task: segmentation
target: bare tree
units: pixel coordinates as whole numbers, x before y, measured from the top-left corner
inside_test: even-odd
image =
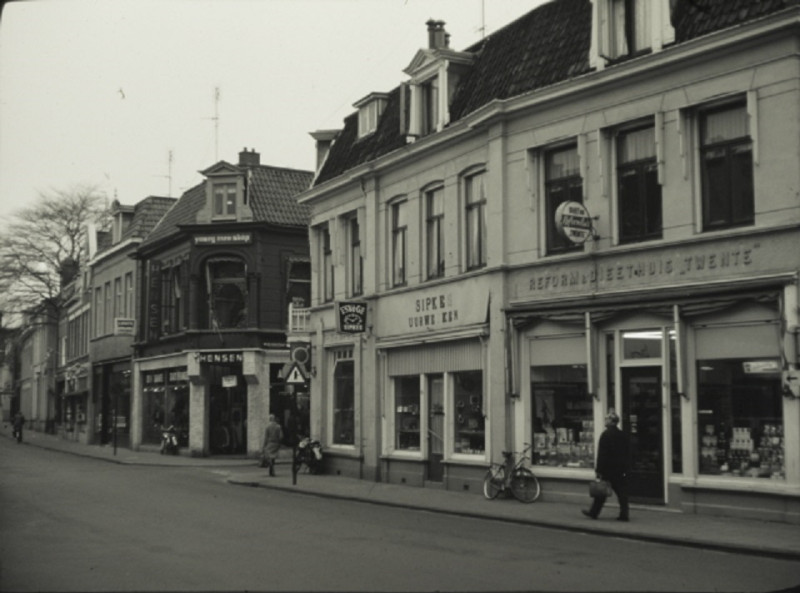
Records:
[[[0,232],[0,309],[12,314],[29,311],[42,305],[54,306],[57,311],[61,282],[60,274],[67,264],[79,268],[85,255],[85,243],[88,223],[95,223],[103,227],[108,218],[105,196],[92,186],[76,186],[68,190],[54,190],[49,193],[40,192],[36,203],[13,214],[7,225]]]

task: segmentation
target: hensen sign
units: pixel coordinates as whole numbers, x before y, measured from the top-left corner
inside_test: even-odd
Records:
[[[360,301],[339,301],[336,308],[337,314],[337,331],[341,333],[362,333],[366,331],[367,315],[367,307],[366,302]]]

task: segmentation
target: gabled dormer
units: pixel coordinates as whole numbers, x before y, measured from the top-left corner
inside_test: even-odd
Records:
[[[129,227],[134,215],[134,207],[121,204],[116,198],[111,204],[112,232],[112,246],[120,242],[124,233]]]
[[[675,41],[675,31],[671,21],[671,10],[675,0],[592,0],[592,39],[590,51],[590,65],[599,70],[616,61],[658,51]]]
[[[461,77],[469,68],[473,62],[473,54],[469,52],[457,52],[449,48],[449,35],[444,28],[444,21],[430,20],[426,23],[428,27],[429,48],[419,50],[410,64],[404,71],[410,78],[407,83],[410,88],[409,118],[407,132],[411,140],[443,129],[450,121],[450,103]]]
[[[239,166],[222,161],[200,172],[206,178],[205,185],[205,204],[197,213],[196,222],[201,224],[208,223],[224,223],[253,221],[253,215],[249,202],[249,187],[252,176],[251,171],[254,167],[260,166],[260,158],[258,152],[245,150],[239,153]]]
[[[358,110],[358,137],[359,139],[373,133],[377,128],[379,119],[388,101],[388,94],[373,92],[352,105]]]

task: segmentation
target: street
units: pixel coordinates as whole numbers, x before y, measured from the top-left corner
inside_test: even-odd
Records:
[[[308,496],[227,484],[225,468],[177,468],[119,465],[0,440],[0,591],[177,591],[240,590],[483,591],[514,590],[580,591],[775,591],[800,583],[800,563],[670,546]]]

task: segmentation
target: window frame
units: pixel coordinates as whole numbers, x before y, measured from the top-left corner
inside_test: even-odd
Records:
[[[216,220],[219,219],[235,219],[237,214],[238,204],[238,183],[235,181],[218,181],[213,184],[211,192],[212,208],[212,218]]]
[[[647,121],[628,125],[617,128],[612,133],[613,145],[614,198],[616,213],[615,220],[618,244],[630,244],[653,240],[663,239],[663,195],[659,172],[658,135],[655,122]],[[622,147],[621,138],[652,128],[653,136],[653,154],[644,158],[622,162],[621,153]],[[638,221],[637,226],[640,230],[636,233],[626,233],[623,218],[625,214],[624,205],[628,202],[623,195],[623,175],[627,171],[636,177],[636,200],[639,211],[644,213],[641,217],[645,221]],[[658,230],[649,230],[650,208],[656,200],[658,203],[656,217]],[[659,196],[649,196],[648,187],[654,181]]]
[[[576,141],[565,144],[554,145],[544,148],[541,153],[542,180],[543,192],[544,231],[545,252],[546,256],[578,252],[583,251],[583,244],[574,244],[558,234],[555,221],[555,213],[559,205],[565,201],[575,201],[583,204],[584,179],[581,174],[580,162],[581,158],[579,145]],[[550,178],[549,173],[550,158],[555,154],[568,152],[574,151],[577,166],[574,172],[560,177]],[[557,203],[552,203],[554,188],[565,193],[566,197]],[[580,183],[575,185],[576,179]]]
[[[349,239],[348,252],[348,264],[350,276],[349,290],[351,296],[358,296],[362,295],[364,291],[363,284],[363,253],[361,247],[361,226],[357,214],[347,218],[347,230]]]
[[[486,221],[486,169],[481,169],[463,176],[465,240],[465,267],[467,271],[483,268],[487,265],[488,232]],[[472,221],[477,216],[477,246],[472,245]],[[473,192],[472,187],[477,179],[481,180],[480,184],[481,192],[477,199],[472,199]]]
[[[332,239],[329,225],[324,225],[319,228],[320,248],[321,260],[322,264],[321,269],[322,280],[321,285],[321,298],[322,302],[332,302],[334,299],[334,275],[335,271],[334,266],[332,246]]]
[[[444,220],[445,216],[444,195],[444,184],[436,184],[423,191],[425,212],[425,257],[426,280],[441,279],[445,274],[445,235]],[[438,209],[434,209],[438,202]]]
[[[391,287],[398,287],[405,286],[408,281],[408,212],[409,202],[405,199],[393,201],[389,206],[390,238],[390,252],[391,261],[389,266]],[[398,248],[398,241],[402,243]],[[401,261],[397,262],[399,257]]]

